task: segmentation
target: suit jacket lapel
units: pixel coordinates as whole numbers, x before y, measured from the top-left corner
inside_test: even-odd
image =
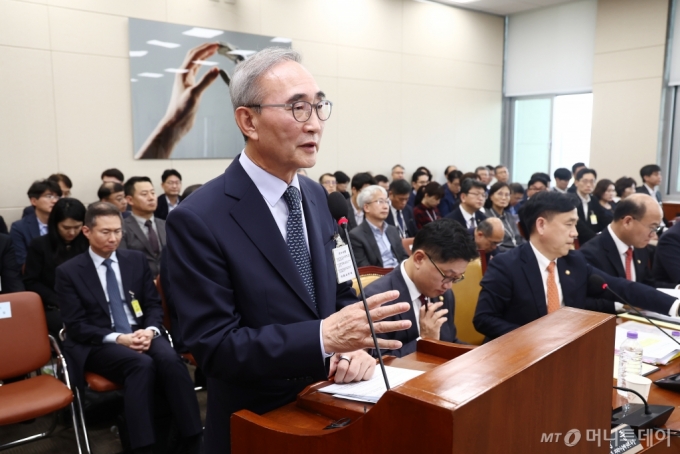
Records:
[[[364,220],[360,226],[366,236],[367,243],[370,247],[373,254],[380,262],[382,267],[382,255],[372,230],[369,224],[368,225],[368,220],[364,219]]]
[[[558,273],[560,282],[560,286],[562,290],[563,304],[565,306],[577,308],[584,308],[584,301],[576,298],[572,298],[572,290],[578,288],[578,283],[574,276],[579,271],[570,269],[569,265],[565,257],[557,258],[556,266]]]
[[[127,226],[131,231],[138,239],[142,244],[149,254],[153,255],[154,254],[152,250],[148,239],[144,232],[141,229],[136,219],[132,215],[126,220]]]
[[[322,302],[334,301],[334,291],[332,295],[326,285],[327,281],[326,255],[324,248],[324,244],[333,238],[322,238],[322,231],[317,214],[316,201],[313,197],[311,190],[307,188],[307,181],[299,179],[301,189],[303,210],[305,214],[305,220],[308,238],[312,268],[314,279],[316,298],[319,315],[324,318],[332,313],[325,314],[326,310],[321,311],[320,304]],[[318,312],[310,298],[304,300],[313,311]],[[333,304],[332,311],[336,308]]]
[[[128,258],[118,253],[117,256],[124,294],[123,298],[128,309],[139,325],[141,318],[136,315],[131,305],[132,297],[130,293],[133,278],[132,273],[132,266]]]
[[[530,243],[525,243],[522,247],[522,251],[521,255],[522,261],[526,264],[522,268],[527,280],[528,287],[531,291],[539,316],[547,315],[547,301],[542,278],[542,270],[539,269],[538,263]]]
[[[240,200],[232,208],[230,214],[243,231],[306,305],[316,314],[313,303],[282,236],[277,233],[279,229],[266,202],[253,182],[243,169],[239,162],[239,155],[234,160],[226,172],[225,185],[225,193]]]
[[[607,258],[617,272],[617,275],[625,278],[626,275],[624,266],[613,238],[609,232],[609,228],[605,228],[600,235],[602,236],[601,240],[603,249],[605,250]]]
[[[634,248],[633,257],[633,265],[635,269],[636,275],[636,281],[641,282],[643,281],[645,276],[647,264],[648,257],[644,250]]]
[[[159,246],[161,250],[166,244],[166,234],[164,226],[165,226],[165,222],[161,219],[155,219],[158,234],[159,242],[160,242]],[[161,225],[163,226],[161,229]]]
[[[405,281],[402,275],[400,267],[396,267],[391,273],[389,273],[391,281],[391,289],[398,290],[399,292],[399,297],[396,301],[408,301],[412,308],[404,313],[398,315],[399,319],[404,320],[411,320],[411,327],[406,332],[406,338],[411,339],[416,339],[418,336],[418,326],[416,321],[415,312],[409,291]]]
[[[93,299],[99,303],[105,313],[110,317],[110,311],[108,301],[105,292],[107,290],[103,288],[96,269],[94,263],[88,253],[84,253],[81,257],[84,257],[80,264],[83,270],[80,276],[86,287],[91,292]]]

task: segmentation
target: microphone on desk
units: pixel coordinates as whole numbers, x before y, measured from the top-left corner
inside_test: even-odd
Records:
[[[611,289],[602,276],[596,274],[592,274],[589,279],[588,286],[591,293],[601,294],[605,291],[608,291],[615,296],[618,300],[632,308],[636,313],[645,319],[677,344],[680,345],[680,343],[672,336],[665,331],[626,300]],[[680,374],[676,374],[656,380],[654,383],[661,387],[675,391],[680,391]]]
[[[344,230],[352,263],[357,280],[361,298],[363,302],[364,307],[369,325],[375,348],[378,353],[378,358],[381,370],[387,390],[391,390],[383,361],[374,327],[359,274],[352,248],[349,233],[347,227],[348,222],[346,217],[348,213],[348,206],[345,198],[340,192],[333,192],[328,195],[328,206],[331,214],[338,224],[340,228]]]

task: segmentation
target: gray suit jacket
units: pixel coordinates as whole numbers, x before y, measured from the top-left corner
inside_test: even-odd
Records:
[[[350,236],[353,250],[358,267],[367,266],[373,266],[384,267],[382,260],[381,253],[372,231],[367,221],[364,222],[350,231]],[[408,258],[408,254],[405,250],[397,228],[385,223],[386,231],[386,235],[390,243],[392,252],[398,262],[400,263]]]
[[[136,220],[132,215],[123,220],[123,235],[119,249],[128,249],[140,251],[144,254],[148,261],[149,266],[154,277],[160,274],[160,253],[157,255],[153,253],[146,234],[140,227]],[[166,246],[166,242],[165,221],[158,218],[154,218],[155,223],[161,250]]]

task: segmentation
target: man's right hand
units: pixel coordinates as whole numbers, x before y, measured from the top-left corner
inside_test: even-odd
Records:
[[[438,310],[443,304],[443,302],[430,303],[429,305],[422,305],[420,309],[419,321],[420,329],[420,337],[425,338],[439,340],[440,338],[440,329],[447,319],[445,315],[449,312],[447,309]]]
[[[122,345],[138,352],[142,353],[148,349],[148,345],[143,338],[137,335],[137,333],[132,333],[130,334],[123,334],[119,335],[116,339],[116,343]]]
[[[373,340],[363,304],[361,301],[342,309],[322,321],[323,348],[327,352],[344,353],[366,348],[374,348]],[[399,295],[399,291],[388,291],[371,297],[367,299],[369,311],[374,322],[375,333],[385,333],[407,329],[411,326],[411,322],[407,320],[400,321],[378,322],[380,320],[408,311],[410,304],[405,302],[392,304],[388,306],[382,307],[384,303],[395,300]],[[394,350],[401,348],[402,342],[378,338],[379,348]]]

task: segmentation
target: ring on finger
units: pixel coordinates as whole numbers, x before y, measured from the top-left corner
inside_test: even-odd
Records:
[[[344,355],[340,355],[339,360],[340,361],[345,360],[349,363],[347,364],[351,364],[351,360],[352,361],[350,357]]]

